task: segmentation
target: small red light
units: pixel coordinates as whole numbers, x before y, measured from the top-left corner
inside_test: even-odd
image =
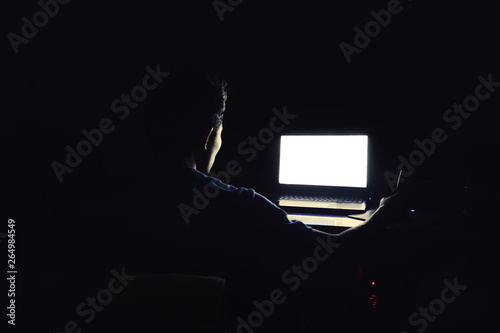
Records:
[[[375,284],[374,280],[373,282],[372,280],[371,285],[374,286]]]

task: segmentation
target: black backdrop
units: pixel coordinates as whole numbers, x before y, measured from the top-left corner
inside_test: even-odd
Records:
[[[475,184],[494,189],[498,178],[496,165],[499,91],[494,93],[454,131],[443,120],[444,111],[474,93],[480,75],[500,82],[498,39],[499,26],[495,4],[486,1],[437,3],[423,0],[400,2],[400,13],[392,15],[391,22],[348,62],[339,45],[343,42],[354,44],[355,27],[363,28],[374,17],[369,13],[387,9],[388,1],[366,1],[306,2],[245,0],[219,18],[212,1],[155,3],[146,1],[106,3],[74,0],[59,7],[59,12],[15,53],[8,36],[10,32],[21,34],[24,16],[31,20],[40,7],[34,0],[4,4],[2,23],[2,106],[3,178],[8,199],[5,212],[37,224],[50,223],[45,219],[67,194],[90,197],[112,178],[123,179],[140,169],[144,146],[141,130],[141,107],[120,122],[109,108],[112,101],[142,82],[146,66],[165,66],[180,62],[214,63],[229,79],[229,92],[222,147],[213,171],[223,170],[229,159],[241,161],[243,172],[230,180],[236,185],[254,187],[266,193],[273,178],[277,140],[272,141],[250,164],[238,152],[238,145],[267,126],[275,108],[298,115],[283,132],[366,133],[370,135],[373,166],[372,179],[378,196],[387,195],[391,191],[384,178],[384,171],[397,172],[399,154],[406,158],[416,149],[414,140],[428,138],[434,128],[443,128],[449,137],[410,177],[416,181],[428,180],[460,187]],[[72,173],[65,173],[63,183],[59,182],[51,166],[54,161],[64,162],[66,144],[75,147],[82,138],[81,130],[95,128],[102,118],[112,118],[116,127]]]
[[[432,167],[432,172],[444,174],[460,165],[455,163],[443,170],[439,169],[440,162],[472,147],[499,142],[496,138],[495,103],[498,99],[494,92],[455,132],[442,119],[444,111],[473,93],[480,75],[497,77],[497,49],[495,41],[498,26],[492,4],[464,3],[437,4],[424,1],[400,3],[398,14],[392,14],[391,21],[357,54],[352,52],[349,64],[338,45],[343,41],[354,46],[355,28],[374,20],[369,11],[379,12],[387,8],[388,2],[339,2],[335,4],[244,1],[231,11],[223,12],[224,21],[220,20],[211,1],[196,3],[150,4],[146,2],[112,4],[71,2],[59,6],[59,12],[26,44],[20,44],[17,55],[7,37],[3,42],[5,72],[3,127],[6,143],[15,147],[11,153],[22,161],[23,175],[37,174],[45,180],[48,187],[59,185],[50,165],[53,160],[61,161],[65,155],[64,145],[75,145],[82,139],[81,130],[95,127],[102,118],[115,116],[110,110],[111,102],[141,82],[146,67],[158,64],[166,68],[173,63],[188,61],[217,64],[229,79],[229,96],[224,133],[224,146],[214,169],[223,169],[229,159],[242,159],[237,150],[239,144],[269,124],[272,109],[286,106],[290,113],[300,115],[284,131],[366,133],[371,136],[374,164],[372,179],[379,183],[381,193],[389,189],[383,178],[384,171],[397,172],[398,155],[408,156],[415,148],[414,140],[427,138],[435,127],[444,128],[450,138],[416,171],[415,176]],[[137,133],[138,112],[133,112],[78,168],[78,172],[89,165],[95,155],[117,155],[116,168],[131,156],[130,150],[137,145],[137,139],[127,140]],[[253,183],[272,174],[273,165],[269,162],[276,152],[266,148],[234,181],[240,185]],[[6,16],[5,32],[21,33],[23,15],[30,18],[41,8],[34,2],[12,5]]]

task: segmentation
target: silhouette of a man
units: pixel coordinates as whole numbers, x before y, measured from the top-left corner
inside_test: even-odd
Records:
[[[335,257],[334,253],[338,248],[362,238],[385,225],[394,213],[389,208],[393,199],[383,200],[377,212],[362,226],[334,235],[315,230],[299,221],[289,221],[286,212],[252,189],[234,187],[208,175],[222,144],[223,117],[227,95],[226,83],[207,71],[192,67],[184,67],[172,72],[163,89],[151,99],[147,130],[154,156],[145,175],[140,195],[135,202],[140,202],[140,230],[133,233],[142,239],[132,251],[137,257],[138,270],[159,269],[174,272],[217,275],[227,278],[229,289],[233,285],[240,300],[258,297],[259,290],[264,298],[272,283],[281,283],[293,289],[311,275],[291,265],[311,255],[320,265],[329,265],[320,261]]]

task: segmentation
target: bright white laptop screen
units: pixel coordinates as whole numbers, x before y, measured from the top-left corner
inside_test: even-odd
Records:
[[[279,184],[308,185],[351,187],[367,188],[368,148],[368,137],[364,135],[283,135],[280,140]]]

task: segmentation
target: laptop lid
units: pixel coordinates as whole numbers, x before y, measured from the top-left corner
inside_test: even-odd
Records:
[[[281,188],[290,189],[304,189],[326,191],[337,190],[341,192],[348,190],[354,190],[358,193],[367,188],[368,182],[368,135],[282,135],[280,142],[278,181]]]

